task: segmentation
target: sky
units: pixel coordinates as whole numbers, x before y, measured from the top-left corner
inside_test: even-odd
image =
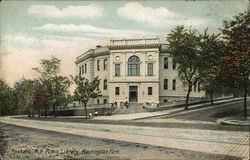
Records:
[[[240,12],[246,11],[249,4],[248,0],[220,1],[213,0],[211,1],[170,1],[166,0],[154,1],[110,1],[1,1],[0,4],[0,63],[0,78],[4,79],[7,83],[11,85],[23,77],[28,78],[34,78],[38,76],[32,68],[39,66],[40,59],[55,56],[61,59],[61,73],[65,75],[75,75],[75,66],[74,62],[77,56],[98,45],[108,45],[110,39],[133,38],[148,38],[157,36],[163,40],[165,40],[168,33],[178,25],[195,28],[201,31],[207,28],[210,33],[218,33],[218,28],[222,27],[222,20],[229,20]]]

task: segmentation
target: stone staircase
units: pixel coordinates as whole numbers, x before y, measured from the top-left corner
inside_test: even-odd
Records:
[[[126,106],[120,106],[115,109],[112,113],[113,114],[129,114],[134,113],[145,112],[147,111],[143,108],[142,107],[142,103],[129,103],[128,109]]]

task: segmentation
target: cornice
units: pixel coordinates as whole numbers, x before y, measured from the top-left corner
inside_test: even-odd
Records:
[[[107,47],[111,50],[128,49],[139,49],[143,48],[141,49],[150,48],[160,48],[161,44],[159,43],[155,43],[153,44],[143,44],[129,45],[111,45]]]
[[[154,81],[156,80],[152,81],[111,81],[108,83],[130,83],[128,84],[133,83],[159,83],[159,81]]]
[[[88,59],[92,58],[101,57],[99,56],[109,55],[109,51],[106,52],[92,53],[85,56],[81,58],[76,60],[75,63],[76,65]]]

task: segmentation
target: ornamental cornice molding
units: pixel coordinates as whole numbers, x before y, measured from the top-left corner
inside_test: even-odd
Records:
[[[94,58],[102,56],[109,55],[109,51],[105,51],[107,52],[92,53],[85,56],[81,58],[76,60],[75,63],[76,65],[82,62],[91,58]]]
[[[107,47],[111,50],[127,49],[139,49],[154,48],[160,48],[161,44],[159,43],[155,43],[153,44],[143,44],[127,45],[111,45]]]
[[[156,80],[150,81],[144,80],[146,81],[133,81],[135,80],[131,81],[133,80],[129,81],[125,81],[117,80],[111,80],[113,81],[109,81],[109,83],[126,83],[130,84],[137,83],[141,84],[142,83],[158,83],[160,82]]]

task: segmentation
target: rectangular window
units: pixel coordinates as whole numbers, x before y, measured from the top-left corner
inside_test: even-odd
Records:
[[[97,104],[100,104],[100,100],[98,98],[97,100]]]
[[[120,76],[120,64],[115,64],[115,76]]]
[[[101,70],[100,69],[100,60],[97,60],[97,71]]]
[[[82,74],[84,74],[84,65],[82,65]]]
[[[87,64],[85,64],[85,73],[87,73]]]
[[[107,90],[107,82],[106,78],[103,82],[103,89],[106,90]]]
[[[81,66],[79,66],[79,75],[81,75]]]
[[[115,87],[115,95],[119,95],[120,93],[119,87]]]
[[[197,86],[195,82],[194,87],[194,92],[196,92]]]
[[[106,70],[107,68],[107,59],[104,59],[103,64],[103,69]]]
[[[177,60],[173,59],[173,69],[176,69],[176,61]]]
[[[173,83],[173,87],[172,85],[173,88],[171,89],[176,90],[176,80],[174,78]]]
[[[152,87],[148,87],[148,95],[152,95]]]
[[[168,58],[166,56],[164,59],[164,69],[168,69]]]
[[[153,63],[148,63],[148,76],[153,76]]]
[[[164,84],[163,88],[166,89],[168,89],[168,79],[164,79]]]
[[[107,104],[107,99],[103,99],[103,103],[106,104]]]
[[[198,92],[200,92],[200,83],[198,81]]]

